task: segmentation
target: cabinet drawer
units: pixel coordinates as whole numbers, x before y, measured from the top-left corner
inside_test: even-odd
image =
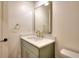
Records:
[[[29,43],[23,40],[21,40],[22,42],[22,46],[23,46],[32,53],[37,56],[39,56],[39,52],[38,48],[35,47]]]

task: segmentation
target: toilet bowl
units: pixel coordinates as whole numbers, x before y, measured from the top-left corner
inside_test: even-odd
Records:
[[[66,57],[69,58],[79,58],[79,53],[66,49],[61,49],[60,52],[62,56],[66,58]]]

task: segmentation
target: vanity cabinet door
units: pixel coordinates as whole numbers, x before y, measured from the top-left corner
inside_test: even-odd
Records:
[[[22,57],[25,58],[38,58],[38,56],[32,53],[30,50],[23,46]]]
[[[21,53],[22,51],[22,58],[28,58],[29,56],[28,57],[29,54],[26,50],[26,49],[23,45],[22,49]]]
[[[38,58],[39,54],[38,56],[39,52],[37,48],[33,46],[29,43],[23,40],[21,40],[22,44],[21,42],[22,46],[22,57],[25,58]]]

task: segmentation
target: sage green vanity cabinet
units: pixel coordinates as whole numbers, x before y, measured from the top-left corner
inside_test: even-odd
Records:
[[[53,43],[41,48],[39,48],[26,41],[22,39],[21,40],[21,53],[23,58],[49,58],[53,57],[54,53],[53,50],[54,52],[54,47]],[[41,44],[41,43],[40,42],[40,44]]]

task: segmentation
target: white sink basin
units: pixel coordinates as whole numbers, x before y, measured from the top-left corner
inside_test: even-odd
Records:
[[[21,36],[21,40],[22,39],[26,41],[39,48],[41,48],[54,42],[56,41],[54,39],[42,38],[36,37],[38,36],[32,35],[34,36]]]
[[[26,38],[29,40],[31,40],[35,42],[40,42],[38,41],[43,40],[43,38],[35,36],[30,36]]]

